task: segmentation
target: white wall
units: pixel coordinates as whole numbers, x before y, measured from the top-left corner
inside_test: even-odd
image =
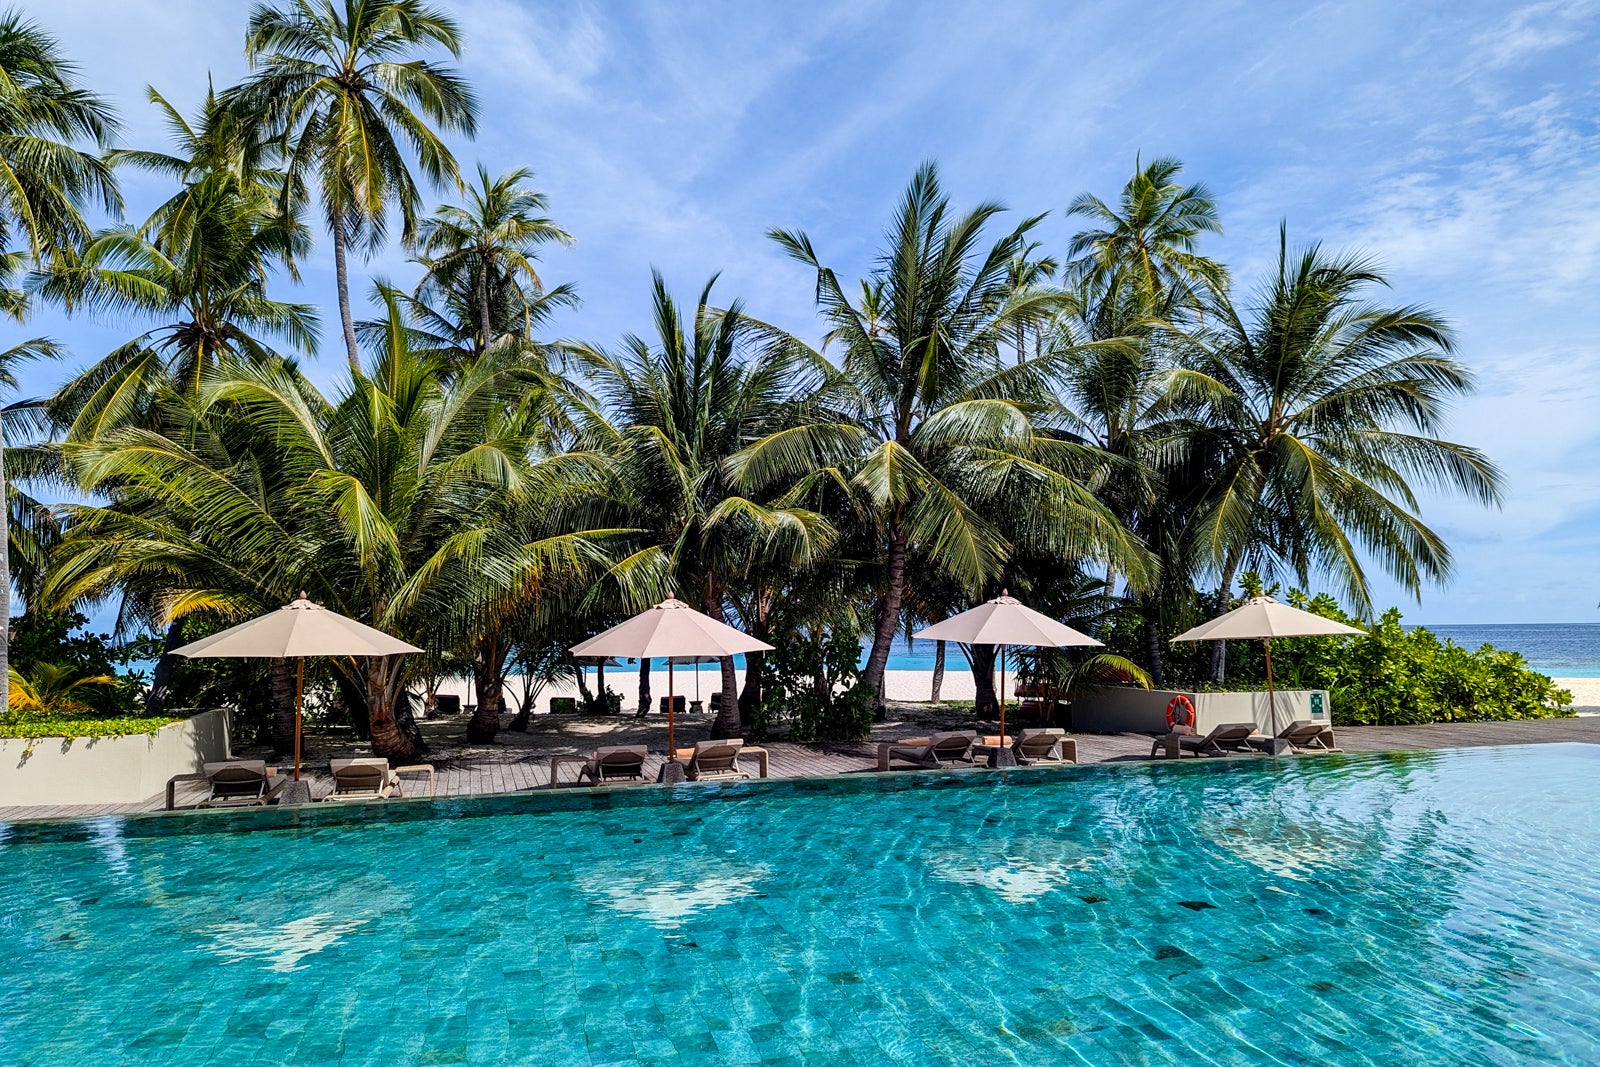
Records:
[[[0,738],[0,807],[136,803],[164,793],[167,781],[176,775],[199,771],[205,762],[230,758],[229,713],[214,709],[162,728],[152,735],[66,739],[57,737],[32,740]]]
[[[1197,731],[1203,734],[1220,724],[1254,722],[1261,733],[1277,734],[1292,720],[1307,719],[1330,722],[1330,701],[1327,691],[1280,690],[1275,693],[1276,726],[1269,715],[1268,695],[1264,692],[1186,693],[1195,706]],[[1106,688],[1087,692],[1073,701],[1072,722],[1074,730],[1092,732],[1124,732],[1167,733],[1166,707],[1179,691]]]

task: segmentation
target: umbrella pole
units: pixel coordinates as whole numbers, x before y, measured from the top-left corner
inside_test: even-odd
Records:
[[[294,780],[298,782],[301,777],[302,725],[303,689],[303,657],[297,657],[295,709],[295,741],[294,764]]]
[[[686,781],[686,773],[676,756],[674,724],[675,719],[674,662],[669,656],[668,661],[669,682],[668,691],[668,733],[666,758],[658,777],[658,782],[677,783]]]
[[[998,645],[1000,661],[999,720],[999,742],[996,748],[992,751],[989,762],[989,767],[1003,767],[1016,766],[1016,759],[1011,747],[1006,743],[1005,719],[1006,645]]]
[[[668,662],[669,683],[668,700],[668,751],[669,759],[675,760],[674,721],[675,706],[674,687],[674,674],[675,660],[669,657]]]

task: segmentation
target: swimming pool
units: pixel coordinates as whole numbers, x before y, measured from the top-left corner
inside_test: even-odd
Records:
[[[875,776],[715,787],[595,791],[323,810],[236,812],[0,827],[0,1064],[712,1064],[717,1063],[1328,1064],[1600,1062],[1595,1019],[1600,1010],[1600,749],[1563,745],[1418,754]]]

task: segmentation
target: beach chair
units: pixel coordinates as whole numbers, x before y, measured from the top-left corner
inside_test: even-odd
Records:
[[[751,776],[740,768],[738,760],[743,744],[742,739],[698,741],[694,747],[688,761],[686,775],[689,781],[700,781],[733,778],[747,779]]]
[[[896,759],[912,763],[924,768],[935,769],[959,761],[970,763],[974,762],[974,748],[979,740],[976,731],[941,732],[928,738],[914,738],[893,742],[880,743],[878,750],[879,770],[886,771],[890,769],[892,761]]]
[[[334,785],[334,791],[321,799],[328,801],[371,799],[386,799],[403,796],[399,774],[391,769],[387,759],[378,756],[331,760],[329,765]]]
[[[1278,740],[1286,741],[1294,752],[1339,752],[1332,727],[1327,723],[1310,720],[1295,720],[1276,736]]]
[[[1026,766],[1037,763],[1058,764],[1077,762],[1077,748],[1075,739],[1066,736],[1065,730],[1060,728],[1031,728],[1021,730],[1012,746],[1013,751],[1017,758],[1019,765]]]
[[[1208,755],[1226,755],[1231,752],[1250,751],[1252,738],[1257,736],[1255,723],[1220,724],[1203,737],[1191,735],[1170,734],[1156,739],[1152,747],[1152,759],[1164,749],[1169,756],[1175,754],[1180,757],[1187,752],[1195,756]]]
[[[550,787],[555,788],[559,783],[560,768],[568,763],[578,765],[577,782],[582,783],[584,779],[597,786],[615,780],[642,780],[644,773],[643,767],[649,753],[646,745],[631,746],[609,746],[597,748],[591,755],[561,754],[552,757],[550,765]]]
[[[198,805],[202,808],[265,805],[274,801],[287,784],[287,778],[278,778],[275,782],[263,760],[233,760],[203,764],[203,768],[209,787],[208,797]]]

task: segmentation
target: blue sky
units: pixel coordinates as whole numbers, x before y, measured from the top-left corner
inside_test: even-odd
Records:
[[[659,266],[686,300],[716,270],[721,297],[742,296],[753,313],[815,337],[810,278],[762,237],[770,226],[802,226],[840,273],[864,273],[896,196],[920,159],[937,158],[958,204],[996,197],[1020,213],[1052,212],[1039,234],[1059,256],[1074,230],[1062,209],[1084,189],[1109,198],[1132,170],[1135,155],[1175,155],[1218,196],[1227,233],[1207,246],[1247,285],[1269,261],[1282,218],[1294,240],[1365,249],[1388,266],[1396,300],[1431,304],[1453,323],[1482,389],[1455,412],[1447,435],[1485,449],[1508,472],[1508,503],[1498,512],[1451,500],[1425,500],[1425,516],[1455,548],[1458,570],[1447,588],[1426,590],[1419,606],[1382,581],[1377,599],[1402,604],[1413,622],[1600,621],[1600,374],[1600,146],[1596,3],[1078,3],[594,4],[496,0],[444,0],[466,31],[462,66],[482,97],[481,136],[456,148],[463,165],[530,166],[577,245],[546,256],[546,281],[575,281],[584,302],[553,333],[606,343],[645,326],[649,267]],[[157,145],[164,134],[142,94],[147,83],[187,106],[202,95],[208,71],[221,86],[242,75],[241,34],[249,5],[218,0],[54,0],[22,8],[61,39],[91,85],[119,104],[128,145]],[[317,378],[331,384],[340,369],[330,256],[323,242],[296,297],[328,306]],[[128,337],[131,323],[68,321],[47,312],[32,328],[69,343],[84,360]],[[163,191],[150,180],[129,176],[130,217],[141,217]],[[391,249],[364,269],[409,281],[403,254]],[[26,388],[42,393],[66,372],[58,365],[33,372]]]

